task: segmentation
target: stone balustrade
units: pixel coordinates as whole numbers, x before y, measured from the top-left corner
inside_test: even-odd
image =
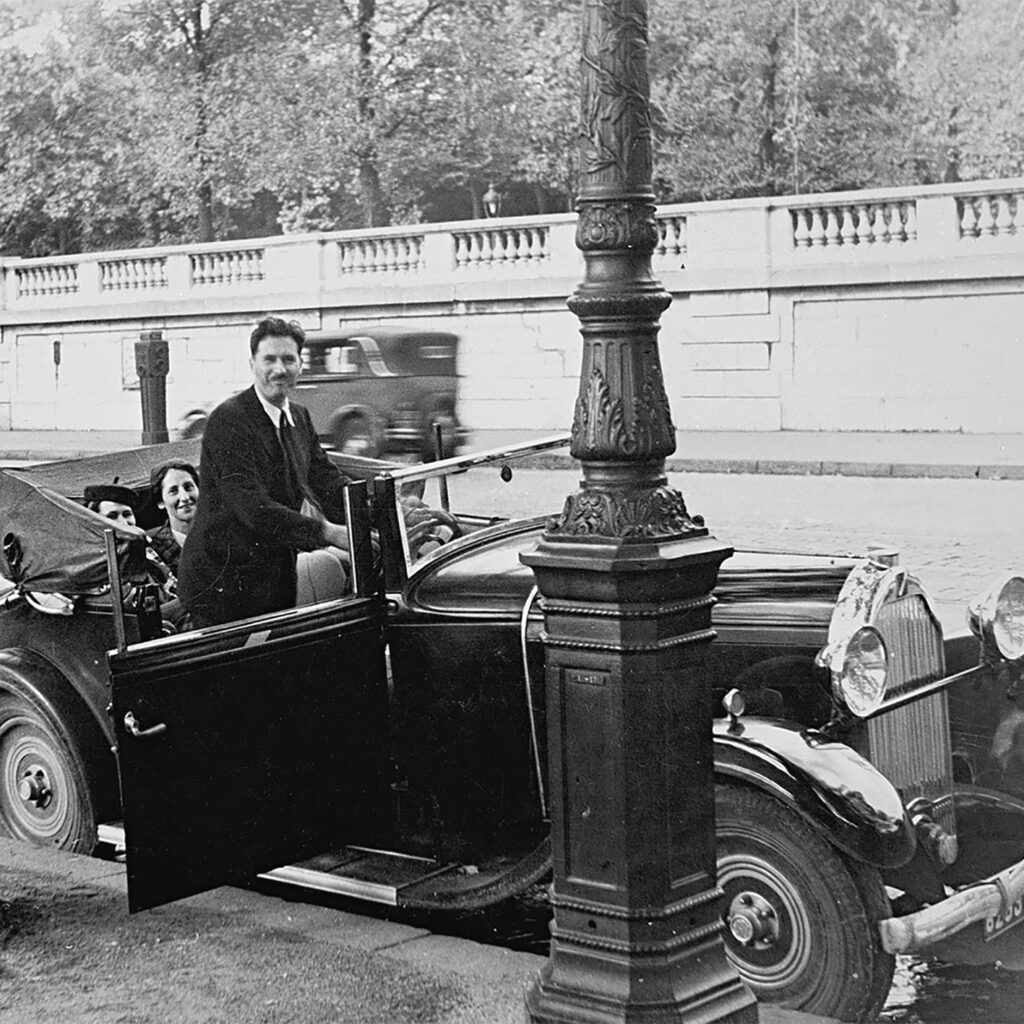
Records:
[[[905,188],[659,206],[653,272],[675,300],[662,319],[662,360],[677,425],[713,429],[1024,430],[1018,324],[1024,323],[1024,232],[1017,232],[1024,178]],[[578,324],[564,303],[583,277],[573,213],[321,233],[33,259],[0,258],[0,427],[128,427],[138,416],[131,348],[140,330],[163,329],[172,345],[168,401],[171,416],[245,383],[247,353],[237,340],[262,312],[285,312],[313,328],[408,317],[452,328],[465,338],[460,356],[463,417],[473,427],[563,429],[573,406],[580,363]]]
[[[20,321],[34,312],[101,306],[138,313],[140,302],[203,303],[203,309],[258,287],[269,296],[296,294],[299,306],[346,289],[356,282],[387,280],[390,286],[420,287],[427,282],[458,292],[459,285],[526,277],[548,277],[560,283],[578,278],[583,268],[573,240],[575,216],[564,214],[260,239],[200,246],[182,246],[38,259],[0,259],[3,283],[0,293],[0,323]],[[762,276],[776,268],[834,266],[837,260],[920,262],[922,272],[937,259],[962,255],[963,243],[1016,240],[1021,181],[1014,180],[873,191],[662,206],[657,211],[659,238],[654,258],[657,273],[693,272],[685,291],[733,286],[735,275],[720,273],[741,266]]]

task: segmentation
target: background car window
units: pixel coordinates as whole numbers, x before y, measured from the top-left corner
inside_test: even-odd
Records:
[[[324,355],[324,371],[329,373],[347,375],[359,373],[360,367],[360,351],[357,345],[338,345],[326,349]]]

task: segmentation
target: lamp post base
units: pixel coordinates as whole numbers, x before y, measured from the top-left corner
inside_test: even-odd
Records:
[[[551,957],[525,999],[529,1020],[541,1024],[699,1024],[717,1021],[756,1024],[757,1003],[727,959],[722,937],[721,892],[715,884],[713,755],[710,698],[701,672],[712,636],[711,611],[719,564],[733,552],[694,523],[683,536],[631,539],[548,535],[523,559],[536,573],[545,616],[546,678],[554,879]]]

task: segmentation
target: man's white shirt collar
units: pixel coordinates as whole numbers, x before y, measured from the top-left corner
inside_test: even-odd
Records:
[[[295,427],[295,422],[291,412],[289,400],[286,398],[283,406],[279,407],[274,405],[266,400],[258,389],[254,389],[255,394],[266,413],[276,429],[280,426],[281,412],[283,411],[288,420],[290,426]]]

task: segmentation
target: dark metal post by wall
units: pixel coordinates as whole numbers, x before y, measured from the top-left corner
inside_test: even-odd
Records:
[[[585,278],[568,303],[581,322],[584,356],[572,431],[572,452],[582,463],[583,480],[534,550],[522,558],[536,573],[545,615],[546,681],[554,874],[551,954],[525,998],[531,1022],[757,1022],[757,1004],[726,958],[715,875],[713,763],[710,696],[698,670],[711,638],[711,596],[721,564],[733,551],[710,536],[701,518],[689,515],[682,495],[668,486],[664,461],[676,448],[658,350],[659,319],[671,298],[652,276],[651,258],[657,239],[653,190],[646,0],[583,0],[581,167],[577,244],[585,256]]]
[[[140,394],[142,409],[142,433],[141,444],[146,445],[167,442],[169,438],[166,420],[166,379],[169,369],[169,347],[160,330],[142,331],[139,340],[135,342],[136,369],[140,383]]]

